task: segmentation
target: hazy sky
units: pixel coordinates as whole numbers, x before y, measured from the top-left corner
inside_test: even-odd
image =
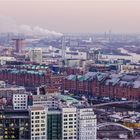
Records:
[[[140,0],[0,0],[0,15],[12,18],[19,24],[24,24],[32,26],[38,26],[59,32],[103,32],[107,31],[111,29],[112,32],[117,32],[124,33],[122,32],[136,33],[140,33]]]

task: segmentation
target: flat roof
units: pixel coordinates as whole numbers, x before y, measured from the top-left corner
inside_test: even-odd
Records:
[[[76,99],[66,95],[59,95],[58,97],[62,100],[63,100],[67,102],[70,102],[76,103],[80,102]]]

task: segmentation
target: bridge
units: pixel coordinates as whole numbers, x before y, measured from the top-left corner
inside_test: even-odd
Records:
[[[101,127],[108,126],[118,126],[123,128],[131,132],[133,137],[134,135],[134,129],[132,129],[121,124],[117,123],[109,122],[104,122],[106,123],[101,123],[97,125],[97,129],[100,129]]]
[[[140,102],[132,100],[130,101],[121,101],[111,102],[98,104],[93,105],[93,107],[96,107],[94,108],[99,107],[111,105],[120,104],[125,104],[132,103],[136,103],[136,104]]]

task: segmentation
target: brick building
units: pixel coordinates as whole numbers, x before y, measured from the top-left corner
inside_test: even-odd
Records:
[[[68,90],[71,92],[75,93],[90,94],[97,96],[101,96],[104,97],[104,96],[116,98],[125,98],[130,100],[133,99],[139,100],[140,98],[140,75],[128,74],[113,74],[97,72],[88,72],[87,74],[83,75],[71,75],[67,76],[64,80],[63,89]]]
[[[20,69],[20,70],[12,68],[13,69],[8,69],[4,68],[6,69],[1,69],[0,72],[0,80],[6,81],[10,84],[13,84],[26,87],[26,88],[37,87],[43,85],[58,87],[58,88],[61,87],[62,83],[62,78],[63,80],[64,76],[60,74],[54,74],[50,72],[46,71],[36,70],[32,70]]]

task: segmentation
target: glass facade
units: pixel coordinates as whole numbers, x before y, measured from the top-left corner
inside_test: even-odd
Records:
[[[48,120],[47,123],[47,134],[48,140],[57,140],[55,139],[60,140],[62,139],[62,117],[60,113],[56,114],[55,112],[55,114],[51,113],[53,114],[48,114],[47,119]]]
[[[29,139],[30,137],[30,120],[28,116],[28,112],[26,115],[23,113],[23,117],[21,112],[20,116],[19,113],[11,112],[13,113],[5,112],[0,112],[0,140],[3,139]]]

